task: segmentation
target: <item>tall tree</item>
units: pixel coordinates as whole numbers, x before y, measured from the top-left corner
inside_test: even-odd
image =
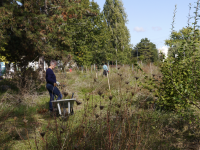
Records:
[[[127,16],[124,10],[123,4],[121,0],[106,0],[103,11],[104,11],[105,18],[107,23],[107,25],[111,33],[111,37],[109,40],[111,48],[111,53],[113,54],[111,59],[113,60],[115,59],[120,61],[118,62],[124,63],[127,59],[127,54],[131,52],[130,46],[129,41],[130,43],[130,35],[128,30],[126,26],[127,20]]]
[[[138,44],[137,43],[133,50],[133,57],[137,57],[138,55],[138,59],[148,63],[149,62],[154,62],[158,60],[158,50],[156,49],[156,45],[151,42],[146,38],[142,39],[141,40]]]
[[[15,0],[11,3],[3,3],[5,7],[0,7],[0,36],[3,37],[1,41],[1,46],[5,48],[5,50],[1,50],[1,55],[6,57],[7,60],[13,62],[18,63],[21,68],[23,73],[22,77],[25,81],[24,75],[25,77],[26,68],[29,62],[33,60],[37,57],[43,56],[47,59],[59,59],[66,58],[69,54],[73,52],[74,44],[74,38],[78,37],[77,28],[83,21],[82,17],[88,15],[93,16],[94,14],[84,7],[86,0],[81,2],[75,1],[70,2],[65,0],[59,0],[61,1],[53,0],[49,1],[45,0],[23,0],[21,5],[18,5]],[[84,31],[82,27],[79,33]]]
[[[22,0],[22,5],[18,5],[16,2],[5,5],[5,7],[0,7],[0,20],[1,22],[0,29],[4,36],[4,43],[8,43],[2,47],[5,47],[6,51],[1,53],[8,56],[8,60],[11,60],[15,62],[22,62],[22,58],[26,63],[22,65],[27,65],[28,62],[33,60],[36,56],[43,56],[47,59],[60,59],[64,57],[73,52],[74,48],[74,43],[79,35],[85,31],[82,25],[85,22],[84,17],[87,18],[88,15],[93,16],[95,15],[89,10],[89,0],[76,1],[72,1],[60,0],[61,1],[54,0],[50,1],[44,0],[39,1],[35,0]]]

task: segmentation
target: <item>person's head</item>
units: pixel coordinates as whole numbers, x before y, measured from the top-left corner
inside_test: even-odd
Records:
[[[56,60],[51,60],[50,62],[50,66],[53,70],[57,64]]]
[[[104,65],[107,65],[107,63],[104,63]]]

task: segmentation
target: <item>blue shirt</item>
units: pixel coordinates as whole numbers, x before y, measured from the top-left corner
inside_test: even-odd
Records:
[[[52,85],[54,85],[55,82],[56,84],[56,77],[52,69],[48,68],[46,71],[46,82]]]
[[[108,71],[108,69],[107,65],[104,65],[103,68],[104,70]]]

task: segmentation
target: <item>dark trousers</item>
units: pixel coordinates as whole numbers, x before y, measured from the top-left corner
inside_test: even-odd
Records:
[[[103,75],[107,76],[107,70],[104,70],[103,73]]]
[[[48,83],[46,85],[47,90],[48,90],[50,95],[49,108],[50,111],[53,111],[53,107],[52,102],[54,100],[54,96],[57,95],[58,96],[57,100],[58,100],[62,99],[62,95],[59,90],[55,85],[55,87],[52,85]]]

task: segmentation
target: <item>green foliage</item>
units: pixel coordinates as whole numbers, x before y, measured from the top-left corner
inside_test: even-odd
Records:
[[[200,88],[199,86],[200,82],[200,74],[199,67],[200,69],[199,54],[199,31],[195,24],[193,28],[189,27],[186,29],[181,30],[181,32],[172,32],[172,39],[165,41],[172,47],[178,43],[180,44],[177,48],[175,53],[179,56],[176,58],[170,57],[160,64],[160,70],[162,74],[162,80],[158,82],[153,79],[154,78],[147,79],[149,84],[148,88],[152,88],[155,89],[155,96],[158,97],[157,103],[166,110],[172,110],[177,111],[181,113],[181,111],[190,108],[192,105],[199,109],[198,103],[200,98],[199,92]],[[146,74],[143,72],[144,76]],[[139,66],[136,67],[140,68]],[[196,4],[199,5],[199,3]]]
[[[165,40],[165,44],[169,46],[170,47],[168,51],[168,57],[174,57],[175,59],[175,55],[178,54],[178,50],[181,46],[182,42],[184,42],[186,40],[191,40],[194,34],[194,32],[193,28],[189,27],[185,28],[182,28],[180,31],[176,32],[178,31],[173,31],[171,34],[171,38],[167,40]],[[199,36],[195,38],[199,39],[198,40],[199,42],[200,38]],[[196,32],[199,32],[199,30],[198,28]],[[183,45],[186,46],[187,46],[187,44]]]
[[[127,16],[124,10],[122,1],[116,0],[106,0],[105,4],[104,5],[104,13],[107,25],[109,30],[111,34],[111,36],[109,40],[109,48],[108,50],[109,56],[108,60],[111,61],[118,60],[120,64],[121,63],[128,63],[128,57],[131,53],[131,47],[129,43],[130,41],[130,34],[125,24],[127,23]]]
[[[38,56],[44,56],[46,61],[51,59],[64,60],[68,56],[76,61],[80,65],[100,64],[114,59],[113,56],[116,56],[116,48],[118,49],[117,56],[118,61],[125,63],[130,52],[129,37],[129,33],[125,25],[126,21],[126,15],[123,9],[123,4],[119,1],[113,2],[114,6],[112,6],[114,11],[112,16],[116,19],[112,22],[112,27],[108,25],[108,17],[105,12],[101,12],[98,4],[93,1],[86,0],[78,1],[67,1],[63,0],[59,1],[55,0],[50,1],[44,0],[36,2],[35,0],[24,0],[20,6],[16,2],[10,3],[3,3],[3,7],[0,6],[0,38],[1,36],[0,46],[5,48],[4,50],[0,49],[1,53],[7,60],[16,63],[20,63],[21,66],[27,66],[28,62],[32,61]],[[117,40],[117,44],[115,47],[116,42],[113,40]]]
[[[178,49],[178,58],[170,58],[163,63],[161,67],[161,71],[163,74],[163,82],[159,91],[161,96],[160,98],[160,102],[165,105],[171,108],[175,109],[186,108],[191,105],[191,104],[196,106],[197,101],[198,103],[199,96],[200,96],[198,92],[199,90],[199,86],[198,86],[200,81],[199,78],[200,74],[199,69],[199,55],[195,55],[198,50],[199,46],[198,39],[194,36],[189,41],[188,38],[182,41],[180,46]],[[198,32],[193,33],[197,35],[198,35]],[[161,90],[162,88],[166,90]],[[185,57],[184,55],[183,53],[185,53]]]
[[[137,44],[134,48],[132,52],[133,57],[136,58],[137,58],[137,52],[138,54],[138,59],[147,63],[150,62],[156,62],[158,59],[158,50],[156,49],[156,45],[151,42],[146,38],[142,39],[141,39],[140,43]]]
[[[199,101],[200,96],[198,90],[199,92],[200,74],[199,69],[200,65],[199,60],[199,35],[200,33],[198,28],[197,30],[197,25],[199,4],[199,0],[197,2],[197,4],[194,19],[193,28],[191,27],[184,28],[178,32],[173,31],[171,35],[171,40],[166,40],[166,44],[170,45],[170,51],[169,56],[161,66],[161,71],[163,75],[162,82],[160,86],[158,91],[160,95],[159,99],[159,103],[167,108],[172,110],[176,110],[180,112],[180,110],[185,109],[193,105],[199,109],[200,109],[197,104]],[[178,57],[174,58],[176,53]]]

